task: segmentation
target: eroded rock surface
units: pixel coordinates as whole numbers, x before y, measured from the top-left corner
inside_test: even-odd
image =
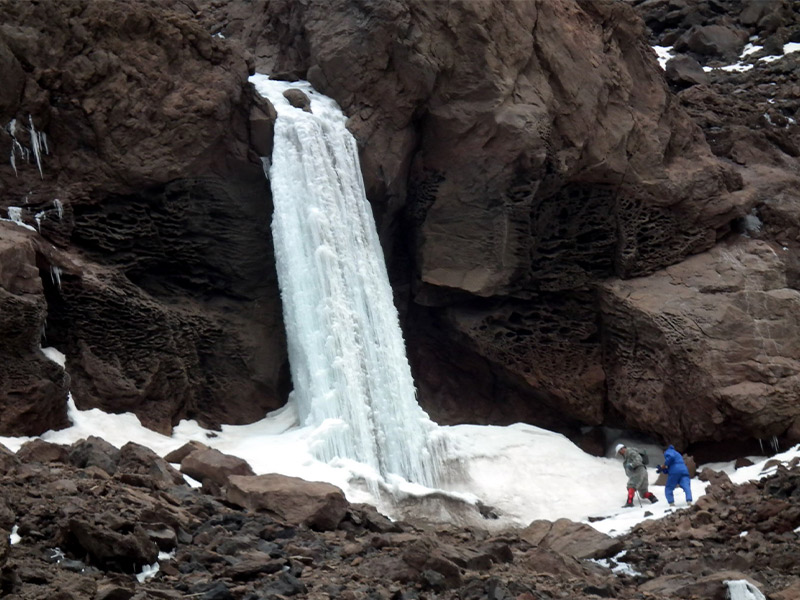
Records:
[[[62,368],[43,354],[40,343],[47,316],[47,304],[37,262],[37,242],[16,225],[0,222],[0,329],[2,336],[0,347],[0,361],[3,365],[0,380],[0,394],[3,409],[0,413],[0,432],[21,435],[34,435],[49,429],[59,429],[67,424],[66,405],[69,379]]]
[[[800,331],[800,292],[793,287],[796,269],[790,250],[763,241],[746,238],[691,258],[645,278],[611,281],[602,288],[601,297],[607,352],[605,356],[610,402],[633,428],[658,432],[682,445],[701,439],[725,439],[721,436],[745,437],[752,432],[763,439],[787,433],[796,444],[796,399],[800,383],[800,347],[797,342]]]
[[[251,70],[241,48],[211,35],[189,15],[152,3],[62,1],[39,3],[2,2],[3,22],[0,32],[0,64],[5,74],[0,110],[0,151],[12,160],[0,163],[0,215],[15,217],[38,231],[54,253],[39,252],[34,267],[41,271],[36,308],[28,320],[5,309],[3,330],[31,336],[24,347],[4,334],[3,352],[34,354],[39,343],[59,348],[67,357],[66,371],[77,406],[136,412],[147,426],[166,432],[181,418],[197,418],[207,426],[253,421],[285,401],[287,378],[283,332],[269,230],[271,201],[258,154],[270,155],[273,109],[256,98],[246,78]],[[42,413],[65,393],[67,376],[40,357],[14,362],[13,383],[3,378],[2,402],[11,406],[22,392]],[[37,433],[64,425],[64,402],[58,415],[29,420],[24,428],[12,411],[3,416],[3,433]],[[3,270],[24,268],[32,257],[20,253],[5,256]]]
[[[757,199],[775,191],[769,210],[791,212],[792,150],[788,132],[758,132],[759,150],[746,149],[751,133],[741,133],[736,155],[721,150],[737,126],[749,132],[754,120],[727,125],[726,103],[747,110],[724,78],[737,81],[735,72],[705,73],[699,67],[736,58],[750,35],[793,36],[794,13],[784,5],[766,10],[728,4],[730,19],[711,3],[629,2],[645,18],[650,34],[624,3],[527,2],[494,11],[489,3],[451,3],[445,12],[430,3],[397,1],[374,6],[312,2],[263,4],[263,28],[248,22],[237,2],[217,11],[213,27],[242,40],[253,50],[257,67],[282,77],[304,77],[340,102],[362,147],[363,174],[400,282],[413,273],[405,293],[414,303],[405,314],[411,357],[424,406],[439,421],[513,422],[523,420],[569,432],[580,425],[623,424],[684,444],[731,436],[785,435],[796,414],[782,399],[792,392],[776,389],[757,418],[729,395],[740,396],[753,377],[740,371],[726,378],[722,360],[690,373],[668,361],[660,363],[654,379],[666,393],[643,389],[634,369],[617,368],[616,353],[634,351],[635,322],[600,308],[605,280],[646,276],[715,246],[734,230],[742,232]],[[797,359],[790,345],[761,360],[753,339],[718,341],[721,354],[740,356],[743,362],[791,363]],[[678,422],[663,415],[666,406],[697,402],[711,414],[724,414],[722,427]],[[674,63],[672,92],[647,43],[648,39],[688,53]],[[654,357],[630,358],[637,368],[665,357],[662,339]],[[635,395],[642,416],[625,419]],[[787,116],[792,103],[783,90],[779,112]],[[685,331],[675,334],[687,348],[695,339]],[[692,94],[702,97],[702,110],[692,104]],[[775,28],[766,21],[784,19]]]

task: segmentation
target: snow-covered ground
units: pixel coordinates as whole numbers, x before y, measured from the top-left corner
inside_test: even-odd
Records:
[[[451,496],[493,507],[501,517],[496,524],[523,526],[536,519],[569,518],[578,521],[587,521],[589,517],[606,517],[589,523],[600,531],[614,535],[622,534],[644,519],[663,517],[669,510],[662,487],[650,487],[660,501],[654,504],[636,499],[634,508],[622,508],[626,495],[626,479],[620,457],[599,458],[586,454],[564,436],[528,425],[516,424],[507,427],[466,425],[440,427],[436,434],[445,441],[447,450],[441,458],[451,476],[442,487]],[[70,398],[68,412],[73,425],[65,430],[45,432],[40,438],[54,443],[69,444],[92,435],[100,436],[118,448],[131,441],[147,446],[162,456],[193,439],[246,460],[257,474],[278,473],[316,481],[326,481],[341,487],[351,502],[371,502],[389,513],[391,508],[370,496],[361,478],[375,476],[362,465],[347,460],[325,464],[315,459],[309,448],[315,433],[312,428],[297,426],[296,413],[291,405],[272,413],[259,422],[242,426],[223,426],[221,431],[207,431],[192,421],[182,421],[169,437],[144,428],[133,414],[111,415],[96,409],[78,411]],[[775,470],[763,471],[767,457],[750,457],[755,465],[736,470],[729,464],[712,464],[711,468],[727,472],[735,484],[760,478]],[[395,496],[413,504],[413,498],[438,495],[432,490],[402,481],[392,481],[384,484]],[[654,467],[662,458],[659,448],[648,446],[651,485],[657,477]],[[800,454],[799,445],[769,458],[787,462]],[[0,438],[0,442],[15,452],[28,438]],[[692,489],[695,500],[704,494],[706,483],[693,479]],[[675,489],[675,511],[686,507],[683,491]],[[46,354],[60,362],[64,359],[53,349],[45,349]]]

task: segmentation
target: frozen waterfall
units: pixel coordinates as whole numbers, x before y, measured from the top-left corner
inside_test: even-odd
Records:
[[[271,183],[274,205],[272,228],[294,389],[293,396],[302,424],[317,427],[318,438],[313,450],[321,460],[351,459],[370,467],[386,482],[396,476],[431,488],[438,482],[435,450],[436,427],[416,401],[415,390],[374,220],[365,195],[355,140],[345,127],[346,118],[334,101],[314,91],[308,83],[270,81],[266,75],[250,77],[259,93],[270,100],[278,111],[271,166],[264,162]],[[290,88],[300,89],[311,99],[311,113],[292,106],[283,95]]]

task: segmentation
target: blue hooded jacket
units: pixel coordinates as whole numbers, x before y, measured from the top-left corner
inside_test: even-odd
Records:
[[[689,472],[680,453],[674,449],[674,445],[670,445],[664,452],[665,465],[670,476],[675,477],[683,475],[689,475]]]

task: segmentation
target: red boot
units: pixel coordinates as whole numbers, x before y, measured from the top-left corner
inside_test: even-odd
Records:
[[[626,504],[623,505],[623,508],[629,507],[633,507],[633,499],[635,492],[635,488],[628,488],[628,496]]]

